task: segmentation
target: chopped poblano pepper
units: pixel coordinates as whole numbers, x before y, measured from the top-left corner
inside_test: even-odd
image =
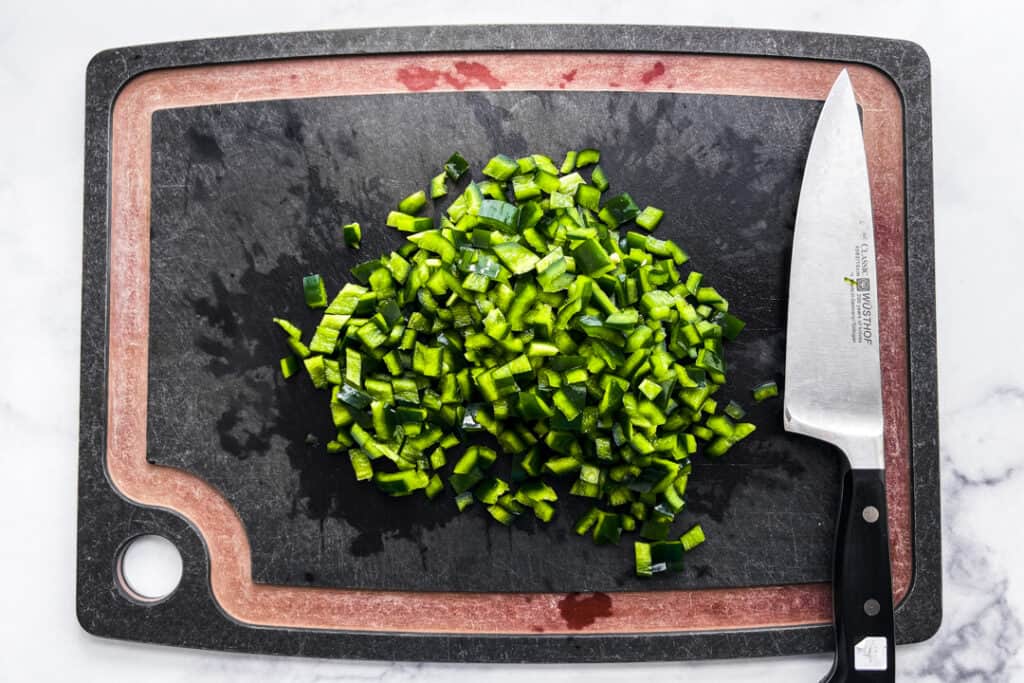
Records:
[[[483,175],[502,181],[509,179],[518,171],[518,165],[515,159],[499,154],[492,158],[485,166],[482,171]]]
[[[303,277],[303,285],[304,295],[306,303],[309,308],[323,308],[327,306],[327,300],[325,287],[322,279],[319,273]]]
[[[576,157],[576,168],[580,168],[597,163],[600,159],[600,152],[595,149],[588,148],[579,151]]]
[[[294,356],[287,356],[280,359],[280,367],[282,375],[285,379],[288,379],[298,372],[300,365],[300,361]]]
[[[702,528],[698,523],[682,535],[680,539],[684,550],[688,552],[699,545],[705,542],[705,536]]]
[[[724,413],[735,420],[741,420],[746,415],[746,411],[740,404],[731,399],[724,410]]]
[[[426,194],[422,189],[402,199],[398,204],[398,210],[404,214],[413,215],[417,213],[426,203],[427,199]]]
[[[664,214],[663,210],[651,206],[647,206],[634,218],[637,225],[652,232],[660,222]]]
[[[568,151],[559,170],[562,175],[567,175],[575,170],[577,163],[577,151]]]
[[[360,224],[356,222],[343,225],[343,234],[345,245],[356,250],[360,248],[362,234]]]
[[[628,193],[623,193],[606,201],[599,214],[600,219],[606,223],[610,228],[616,228],[623,223],[630,221],[637,217],[639,213],[639,208]]]
[[[759,403],[769,398],[776,397],[779,395],[778,387],[776,381],[767,381],[756,386],[752,390],[752,394],[755,401]]]
[[[353,279],[329,303],[319,274],[302,279],[307,306],[326,309],[306,342],[298,326],[276,317],[291,353],[279,361],[285,379],[304,366],[315,387],[330,390],[330,412],[336,431],[324,447],[330,454],[347,450],[356,480],[370,481],[385,494],[404,497],[421,491],[429,499],[452,496],[461,512],[477,501],[497,523],[511,524],[526,511],[545,523],[555,517],[559,496],[549,482],[560,480],[570,495],[591,499],[593,508],[575,523],[575,531],[600,544],[617,544],[623,533],[638,532],[643,540],[634,544],[636,574],[646,576],[681,569],[683,554],[705,541],[699,523],[673,541],[671,528],[686,511],[684,496],[695,453],[717,458],[755,430],[738,403],[712,397],[726,382],[725,346],[741,332],[745,324],[729,312],[729,302],[696,271],[680,272],[689,255],[672,240],[617,229],[631,221],[648,233],[660,226],[665,212],[648,205],[642,212],[628,192],[608,198],[609,183],[596,149],[567,152],[560,166],[541,153],[515,159],[499,153],[443,208],[441,220],[415,215],[470,172],[468,161],[455,152],[429,183],[429,192],[417,191],[400,200],[385,224],[407,235],[404,247],[352,268]],[[455,450],[475,432],[488,432],[501,452],[471,442],[460,457]],[[357,249],[362,235],[358,222],[343,226],[345,244]],[[757,402],[779,393],[774,381],[754,387]],[[491,470],[499,456],[509,462],[511,477],[499,479]]]
[[[444,172],[451,180],[456,181],[460,179],[469,169],[469,164],[458,152],[454,152],[449,158],[444,165]]]
[[[437,199],[447,195],[446,178],[446,173],[442,173],[433,177],[430,182],[430,197],[433,199]]]

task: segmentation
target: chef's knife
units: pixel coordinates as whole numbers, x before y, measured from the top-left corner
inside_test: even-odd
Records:
[[[842,71],[825,101],[812,139],[801,188],[793,245],[788,311],[784,411],[785,429],[834,444],[848,457],[850,467],[844,474],[837,528],[833,573],[833,596],[836,654],[829,681],[894,681],[894,632],[886,505],[874,230],[864,141],[854,91],[847,71]]]

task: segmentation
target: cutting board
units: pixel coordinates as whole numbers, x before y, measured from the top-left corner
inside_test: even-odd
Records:
[[[84,628],[99,635],[186,646],[344,657],[516,661],[676,659],[809,652],[829,648],[831,544],[842,459],[828,445],[782,432],[781,400],[751,407],[757,433],[720,460],[696,459],[684,519],[703,526],[709,538],[679,574],[644,580],[633,575],[631,546],[597,547],[571,533],[571,522],[587,505],[567,495],[552,525],[522,520],[507,528],[490,523],[483,509],[458,514],[452,503],[389,498],[354,480],[347,459],[324,452],[332,429],[324,398],[302,377],[285,382],[275,366],[284,349],[272,314],[311,330],[317,317],[303,306],[301,276],[318,271],[333,291],[349,280],[352,265],[398,247],[403,237],[381,223],[396,201],[424,183],[456,149],[477,169],[492,155],[598,147],[614,188],[667,211],[657,236],[676,239],[749,326],[727,350],[731,381],[722,396],[749,403],[749,387],[784,374],[788,258],[803,164],[822,100],[840,68],[850,69],[862,108],[876,221],[890,518],[898,640],[909,643],[932,635],[940,618],[928,64],[919,47],[897,41],[788,33],[660,27],[509,27],[349,31],[215,40],[115,50],[99,54],[89,66],[83,319],[78,612]],[[184,556],[184,578],[173,594],[157,602],[138,601],[114,567],[127,541],[146,532],[166,536]],[[359,253],[341,247],[338,226],[357,219],[365,228]]]

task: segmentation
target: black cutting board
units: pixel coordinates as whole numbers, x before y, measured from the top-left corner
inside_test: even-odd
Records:
[[[197,474],[224,494],[242,517],[252,547],[253,575],[256,582],[425,591],[611,591],[771,585],[827,581],[841,460],[828,446],[782,432],[781,399],[753,406],[749,388],[766,379],[782,380],[788,256],[802,166],[821,104],[805,100],[664,93],[556,92],[547,91],[380,95],[243,103],[158,111],[153,118],[149,434],[149,459]],[[460,150],[477,170],[498,151],[514,156],[540,151],[560,159],[566,149],[599,148],[613,188],[667,211],[655,235],[675,240],[691,254],[691,266],[722,291],[749,327],[726,351],[730,384],[717,396],[746,404],[759,431],[720,460],[697,457],[679,532],[699,521],[711,541],[690,557],[685,572],[651,581],[634,577],[631,544],[601,548],[572,534],[571,524],[592,502],[563,494],[552,525],[524,519],[507,528],[495,524],[480,506],[459,515],[449,494],[433,503],[420,496],[394,500],[355,480],[347,457],[324,452],[333,431],[323,391],[315,391],[304,374],[285,382],[276,363],[288,350],[272,316],[280,314],[310,333],[321,315],[304,307],[301,276],[321,272],[332,292],[351,279],[349,267],[401,246],[405,236],[382,224],[399,199],[424,185],[453,150]],[[338,226],[357,219],[365,227],[361,252],[344,248]]]
[[[832,646],[831,626],[822,622],[840,460],[827,448],[780,434],[780,400],[750,409],[759,431],[719,462],[697,459],[682,525],[700,521],[710,541],[690,555],[685,573],[643,582],[633,579],[629,545],[599,549],[567,530],[581,503],[564,495],[556,521],[546,527],[524,519],[509,530],[489,522],[480,509],[457,515],[443,502],[389,499],[353,480],[347,461],[304,443],[307,433],[325,441],[331,433],[323,392],[314,392],[303,376],[284,383],[275,366],[285,350],[271,315],[290,317],[310,332],[317,316],[303,306],[300,277],[318,271],[337,290],[357,259],[340,245],[339,224],[357,219],[365,225],[364,258],[399,244],[400,236],[382,227],[382,218],[400,197],[422,186],[456,148],[478,168],[490,155],[600,147],[614,188],[668,211],[658,234],[678,238],[700,270],[727,295],[749,329],[728,349],[732,383],[720,396],[749,402],[749,386],[766,378],[781,379],[786,261],[803,161],[820,103],[805,98],[828,87],[812,77],[846,64],[891,82],[902,106],[901,156],[886,156],[884,172],[903,180],[903,268],[905,275],[909,491],[899,492],[913,516],[909,591],[895,612],[898,643],[932,636],[942,618],[932,236],[930,67],[924,50],[904,41],[825,34],[668,26],[528,25],[358,29],[213,39],[112,49],[95,56],[87,71],[77,595],[77,618],[89,633],[128,640],[246,652],[354,658],[473,661],[622,661],[761,656],[821,651]],[[322,595],[343,604],[354,592],[251,588],[223,553],[246,549],[243,539],[202,536],[233,528],[198,484],[137,463],[134,405],[110,401],[122,376],[148,392],[147,459],[193,473],[216,488],[240,515],[251,545],[253,579],[266,584],[377,588],[362,605],[433,604],[430,615],[457,615],[429,626],[374,632],[368,612],[346,607],[323,629],[302,626]],[[166,599],[144,603],[129,593],[118,573],[119,557],[130,540],[143,532],[164,535],[181,551],[185,567],[180,585]],[[559,56],[591,65],[625,58],[642,70],[595,69],[596,83],[615,92],[413,92],[425,88],[504,87],[486,68],[467,76],[472,60],[532,64],[527,81],[563,88],[578,72],[558,70]],[[649,599],[645,592],[718,586],[736,589],[675,594],[675,600],[702,602],[713,618],[684,631],[658,620],[599,630]],[[239,99],[229,86],[255,76],[275,92],[392,92],[402,93],[160,110],[171,101],[218,102]],[[673,89],[661,59],[683,62],[686,81],[725,80],[752,94],[787,94],[795,100],[637,92],[651,88]],[[152,157],[151,218],[110,214],[135,189],[124,151]],[[279,613],[232,616],[239,592],[300,596]],[[512,605],[509,630],[468,620],[454,605],[494,605]],[[133,317],[111,303],[143,305],[149,293],[149,339],[110,337]],[[125,345],[148,345],[148,387],[126,367]],[[591,631],[577,629],[568,610],[606,605]],[[119,129],[132,105],[155,107],[148,140],[137,118]],[[765,609],[736,629],[731,620],[755,593]],[[150,291],[114,291],[111,283],[148,275]],[[197,505],[183,511],[155,505],[195,493]],[[560,627],[545,633],[527,630],[533,614]],[[149,243],[132,242],[128,224],[152,231]],[[492,591],[554,591],[540,596],[504,597]],[[202,84],[216,81],[221,95],[206,97]],[[265,75],[291,73],[289,87]],[[160,82],[179,89],[161,100]],[[486,591],[452,597],[432,591]]]

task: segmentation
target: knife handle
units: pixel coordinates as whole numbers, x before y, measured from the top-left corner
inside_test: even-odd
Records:
[[[836,536],[833,582],[833,601],[836,647],[833,668],[825,680],[831,682],[889,682],[895,680],[894,661],[894,627],[885,488],[885,471],[881,469],[851,469],[844,476]]]

